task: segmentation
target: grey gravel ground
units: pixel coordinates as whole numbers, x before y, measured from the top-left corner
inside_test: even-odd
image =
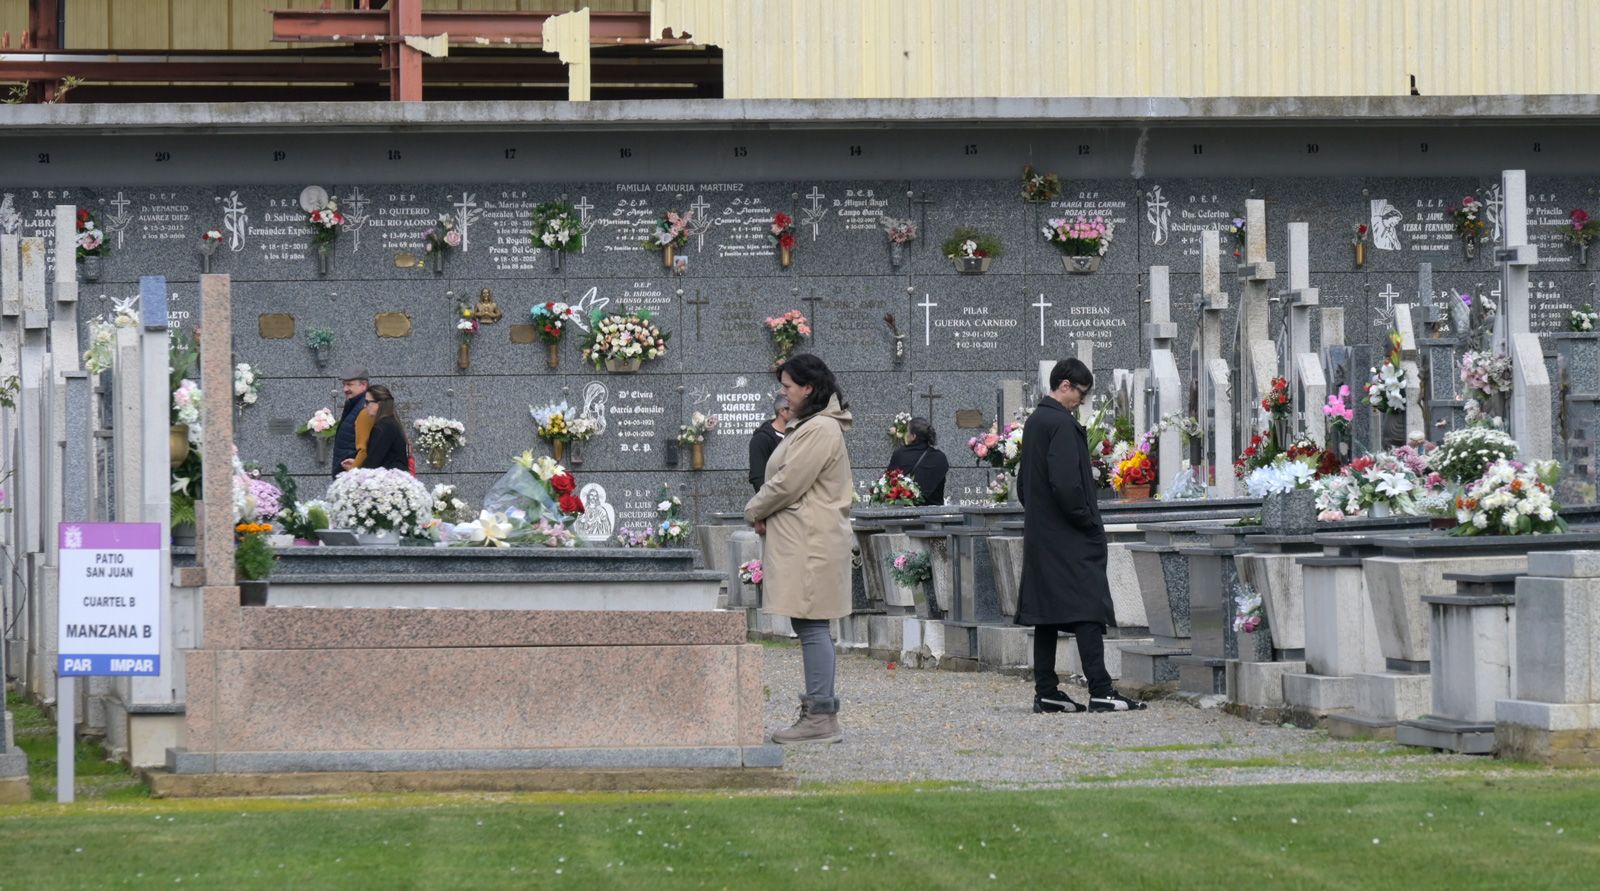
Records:
[[[1461,773],[1486,776],[1515,768],[1485,758],[1436,754],[1386,743],[1333,740],[1321,732],[1253,723],[1221,712],[1174,701],[1154,701],[1146,711],[1120,714],[1035,715],[1031,711],[1031,680],[995,673],[969,673],[895,668],[862,656],[840,656],[838,685],[845,741],[836,745],[790,746],[785,763],[805,783],[876,782],[958,782],[993,787],[1123,784],[1182,784],[1386,781]],[[771,645],[765,650],[766,726],[768,733],[792,723],[802,682],[800,650],[794,645]],[[1069,685],[1073,698],[1087,702],[1087,691]]]

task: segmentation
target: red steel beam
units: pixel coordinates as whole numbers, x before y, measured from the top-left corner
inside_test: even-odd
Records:
[[[236,84],[268,82],[345,83],[387,83],[388,75],[371,64],[367,57],[346,60],[287,59],[258,61],[106,61],[92,62],[29,60],[0,62],[0,82],[33,81],[57,81],[72,75],[96,84],[171,82]],[[454,58],[447,60],[428,60],[424,67],[430,79],[451,83],[499,83],[538,80],[566,81],[565,66],[553,56],[539,55],[515,60]],[[721,64],[698,57],[668,60],[598,59],[592,65],[592,79],[613,82],[633,81],[686,83],[720,83]]]
[[[271,10],[274,42],[397,42],[400,38],[391,25],[391,14],[404,4],[396,3],[386,10]],[[448,33],[451,43],[474,44],[480,37],[494,44],[542,42],[542,22],[560,12],[510,11],[442,11],[422,11],[420,24],[415,31],[407,30],[404,35],[430,37]],[[687,39],[652,40],[649,31],[650,14],[641,12],[590,12],[591,43],[608,44],[649,41],[665,45],[686,44]]]

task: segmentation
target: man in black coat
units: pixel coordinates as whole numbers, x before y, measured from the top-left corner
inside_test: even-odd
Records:
[[[372,419],[363,412],[369,381],[367,372],[363,369],[349,371],[342,381],[343,392],[346,398],[334,438],[331,475],[336,477],[344,471],[343,462],[356,456],[359,447],[364,446],[366,437],[372,426]]]
[[[1057,362],[1048,378],[1051,390],[1025,423],[1017,489],[1025,511],[1023,564],[1016,623],[1034,626],[1034,713],[1083,712],[1085,708],[1061,691],[1055,665],[1058,635],[1064,631],[1074,636],[1090,691],[1089,712],[1110,712],[1143,709],[1145,704],[1118,694],[1104,665],[1103,640],[1106,627],[1116,625],[1107,572],[1107,541],[1098,508],[1085,431],[1073,413],[1093,386],[1092,372],[1077,358]]]
[[[765,481],[765,470],[770,457],[784,438],[788,422],[791,420],[792,414],[787,398],[780,394],[774,398],[772,419],[764,423],[754,431],[749,442],[749,463],[748,478],[754,491],[759,492]]]

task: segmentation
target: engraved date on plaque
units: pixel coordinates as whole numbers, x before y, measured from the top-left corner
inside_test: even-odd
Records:
[[[268,313],[259,315],[258,323],[260,338],[265,339],[291,339],[295,336],[296,324],[295,317],[290,314]]]
[[[982,429],[988,426],[982,411],[973,409],[958,410],[955,415],[956,426],[960,429]]]
[[[530,344],[535,342],[537,334],[537,327],[531,324],[512,324],[510,328],[510,342],[516,344]]]
[[[412,320],[408,313],[402,312],[387,312],[378,314],[374,317],[377,337],[390,338],[404,338],[410,336],[412,328]]]

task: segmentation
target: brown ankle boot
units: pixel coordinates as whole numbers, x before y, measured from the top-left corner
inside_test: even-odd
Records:
[[[802,699],[798,721],[789,728],[772,733],[772,742],[782,745],[805,743],[837,743],[842,741],[842,734],[839,728],[836,701],[824,704]]]

